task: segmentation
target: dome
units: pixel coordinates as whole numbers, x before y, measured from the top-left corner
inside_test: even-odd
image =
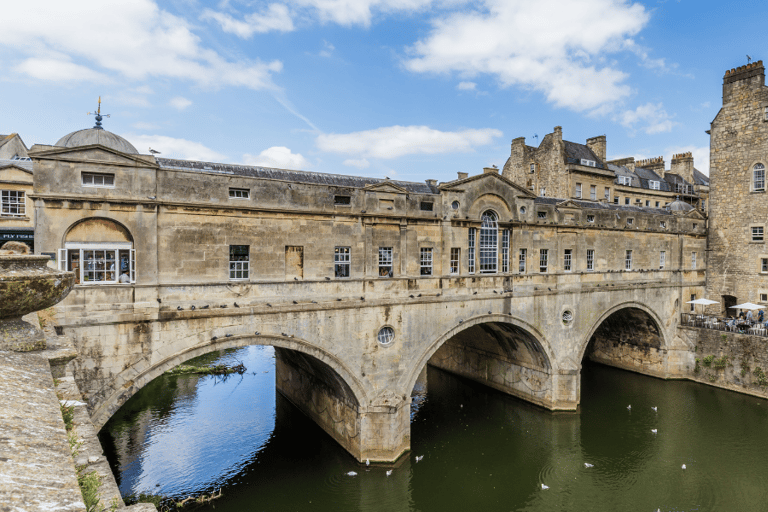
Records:
[[[139,154],[134,146],[125,139],[113,133],[103,129],[94,127],[73,132],[61,138],[55,145],[61,147],[66,147],[70,148],[95,144],[99,144],[124,153],[133,154]]]
[[[668,210],[672,212],[687,212],[693,209],[693,206],[678,199],[677,199],[667,206]]]

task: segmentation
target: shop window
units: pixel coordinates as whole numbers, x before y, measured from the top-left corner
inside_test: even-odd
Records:
[[[64,249],[59,249],[59,269],[75,272],[75,283],[91,285],[100,284],[121,284],[136,283],[135,251],[130,243],[77,243],[67,242]]]

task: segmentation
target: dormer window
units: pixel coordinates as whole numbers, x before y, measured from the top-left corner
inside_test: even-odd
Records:
[[[630,176],[619,176],[618,179],[618,183],[621,185],[630,186],[632,180]]]
[[[584,166],[595,167],[596,167],[596,162],[593,160],[584,159],[580,159],[580,164]]]
[[[659,181],[651,180],[649,182],[649,188],[653,190],[660,190],[660,183]]]

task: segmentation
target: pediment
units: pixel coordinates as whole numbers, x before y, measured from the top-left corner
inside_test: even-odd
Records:
[[[585,208],[581,205],[570,199],[568,199],[556,204],[556,208],[561,209],[576,209],[581,210]]]
[[[33,171],[13,163],[4,163],[0,165],[0,180],[7,180],[22,179],[29,180],[33,174]]]
[[[441,184],[438,188],[442,191],[447,191],[464,192],[468,189],[481,183],[490,180],[496,180],[500,181],[518,194],[518,197],[535,198],[536,196],[528,190],[497,173],[493,173],[489,172],[454,181]]]
[[[123,153],[114,149],[98,144],[70,148],[54,146],[34,146],[30,151],[30,156],[34,159],[71,161],[89,163],[100,163],[116,165],[125,165],[136,166],[137,164],[144,167],[159,167],[154,157],[147,155],[135,155]]]
[[[699,209],[695,208],[685,213],[684,216],[688,218],[704,220],[706,218],[702,212]]]
[[[389,193],[398,194],[407,194],[407,191],[405,189],[387,181],[383,181],[365,186],[364,189],[367,192]]]

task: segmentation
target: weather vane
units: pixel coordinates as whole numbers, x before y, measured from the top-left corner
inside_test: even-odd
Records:
[[[100,106],[101,100],[99,95],[98,104],[98,108],[96,112],[88,112],[87,115],[95,115],[96,123],[94,127],[94,128],[99,129],[103,129],[101,122],[104,117],[110,117],[110,114],[104,114],[102,115],[100,111]]]

